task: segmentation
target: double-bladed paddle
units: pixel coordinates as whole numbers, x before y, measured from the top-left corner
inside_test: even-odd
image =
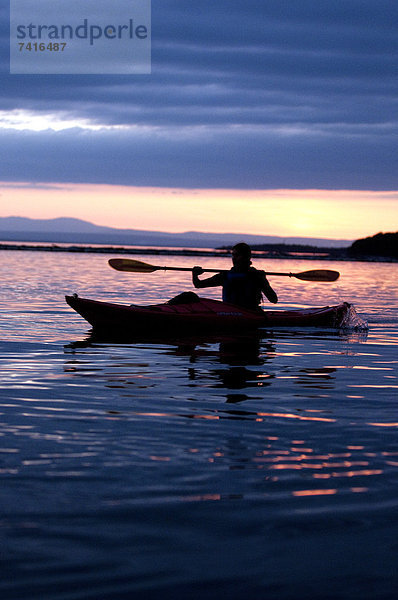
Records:
[[[181,271],[192,271],[192,267],[157,266],[131,259],[121,258],[122,259],[115,258],[108,261],[109,265],[113,268],[119,271],[138,273],[149,273],[160,270]],[[303,281],[324,282],[329,282],[336,281],[340,275],[339,272],[331,270],[310,270],[305,272],[297,273],[265,272],[267,276],[283,276],[294,277]],[[224,269],[213,269],[203,268],[202,272],[208,272],[219,273]]]

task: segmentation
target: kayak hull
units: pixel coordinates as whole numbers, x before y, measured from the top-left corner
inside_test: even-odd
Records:
[[[247,331],[271,327],[312,327],[339,328],[343,327],[351,308],[348,303],[327,307],[285,311],[281,310],[253,311],[215,300],[197,297],[194,301],[179,303],[170,303],[146,306],[124,305],[81,298],[76,295],[64,297],[70,307],[78,313],[97,331],[127,335],[140,333],[155,334],[165,331],[191,332],[220,331]]]

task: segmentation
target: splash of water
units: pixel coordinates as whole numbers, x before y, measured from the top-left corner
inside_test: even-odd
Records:
[[[366,320],[359,316],[355,309],[353,305],[349,305],[348,309],[343,319],[341,324],[341,328],[356,332],[367,332],[369,328]]]

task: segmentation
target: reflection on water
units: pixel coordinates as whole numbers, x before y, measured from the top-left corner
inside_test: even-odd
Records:
[[[341,279],[333,285],[277,282],[282,302],[306,306],[351,301],[370,325],[369,334],[317,330],[260,332],[257,336],[114,341],[85,337],[86,323],[64,305],[63,294],[75,291],[86,297],[148,303],[164,299],[188,288],[177,276],[139,279],[104,270],[103,256],[44,256],[36,254],[27,275],[23,260],[10,255],[0,302],[0,459],[1,495],[0,542],[4,553],[0,591],[2,600],[113,600],[169,598],[217,599],[224,594],[234,600],[250,597],[285,600],[294,598],[392,600],[398,587],[396,564],[398,453],[396,404],[398,387],[396,346],[398,339],[396,265],[339,264]],[[320,267],[315,262],[304,268]]]
[[[113,346],[113,355],[100,375],[104,386],[118,390],[133,403],[127,409],[110,411],[115,418],[147,421],[143,427],[153,420],[170,423],[186,419],[213,421],[238,421],[260,423],[267,429],[255,436],[255,448],[251,450],[240,443],[238,452],[229,453],[217,442],[215,447],[206,450],[207,462],[220,464],[229,458],[229,469],[267,470],[267,481],[273,481],[272,490],[263,491],[260,495],[287,493],[293,497],[331,494],[329,487],[324,490],[319,485],[332,479],[350,479],[348,488],[343,482],[333,489],[333,494],[362,493],[369,492],[368,478],[383,475],[387,460],[380,469],[380,454],[373,452],[369,442],[358,444],[354,435],[363,435],[362,428],[366,426],[368,438],[371,408],[366,406],[367,423],[355,402],[361,399],[363,407],[372,396],[352,394],[353,379],[346,380],[347,371],[362,371],[372,376],[372,371],[392,371],[393,367],[371,367],[366,363],[374,357],[365,352],[358,339],[352,347],[352,336],[342,342],[341,336],[303,335],[285,335],[284,339],[263,339],[259,336],[246,337],[211,343],[191,340],[172,344],[149,345],[156,356],[156,377],[150,374],[154,369],[153,363],[135,362],[122,356],[128,350],[148,350],[148,345]],[[67,355],[74,352],[80,358],[66,361],[65,370],[78,376],[99,376],[97,356],[99,349],[109,347],[89,338],[82,343],[70,344],[66,349]],[[151,454],[151,460],[176,461],[169,448],[167,454]],[[287,440],[293,423],[300,423],[300,439]],[[187,390],[183,396],[163,393],[164,389]],[[380,401],[374,408],[374,414],[380,414],[383,406]],[[198,458],[199,448],[189,448],[188,452]],[[329,401],[333,398],[339,398],[339,407]],[[304,483],[301,472],[305,473],[306,487],[302,489]],[[338,448],[338,452],[330,452],[330,446]],[[146,402],[149,397],[151,407],[149,411]],[[218,490],[219,499],[225,496]],[[247,497],[241,490],[240,498]],[[301,476],[291,477],[299,471]],[[283,491],[277,489],[277,481]]]

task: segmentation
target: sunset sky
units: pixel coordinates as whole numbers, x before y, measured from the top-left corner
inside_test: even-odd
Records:
[[[1,79],[0,94],[0,216],[14,215],[41,218],[72,216],[115,227],[171,231],[195,230],[352,239],[398,229],[397,92],[396,64],[398,6],[395,0],[226,0],[191,2],[180,0],[152,0],[152,73],[148,75],[9,75],[8,2],[0,8]]]

